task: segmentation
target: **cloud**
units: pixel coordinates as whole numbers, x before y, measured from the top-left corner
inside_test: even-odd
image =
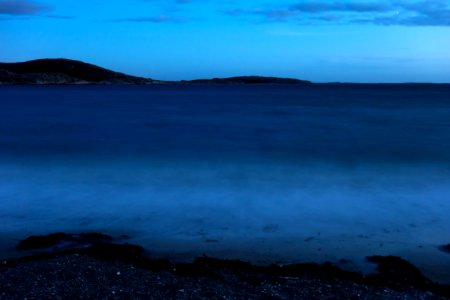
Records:
[[[0,0],[0,15],[21,16],[30,16],[39,15],[44,12],[52,9],[52,7],[47,5],[40,4],[33,1],[27,0]]]
[[[339,23],[341,24],[356,23],[382,25],[386,26],[391,25],[414,26],[450,26],[450,2],[445,0],[413,1],[401,0],[362,2],[362,1],[343,2],[322,0],[313,2],[307,1],[296,3],[290,5],[267,8],[233,9],[224,12],[231,16],[258,16],[266,21],[277,22],[286,22],[291,21],[303,24],[332,23]]]
[[[46,15],[45,17],[53,19],[68,20],[76,18],[73,16],[57,15],[51,14]]]
[[[268,19],[282,21],[291,17],[295,17],[297,14],[296,12],[288,9],[232,9],[228,10],[225,10],[224,13],[229,15],[232,16],[255,15],[260,15]]]
[[[109,20],[103,21],[106,22],[125,22],[144,23],[179,23],[187,21],[187,19],[183,18],[175,17],[164,15],[158,15],[160,16],[147,17],[127,18]]]
[[[308,2],[304,3],[299,3],[291,6],[289,9],[298,12],[314,13],[331,12],[335,12],[339,11],[344,12],[385,12],[390,10],[390,6],[385,3],[378,3],[356,2],[345,3],[341,2]]]
[[[172,0],[171,2],[173,2],[177,4],[185,4],[193,2],[195,0]],[[158,2],[168,4],[166,3],[170,1],[164,0],[165,1],[157,0],[142,0],[140,1],[151,2]]]
[[[450,5],[449,5],[443,1],[436,0],[434,1],[422,1],[413,3],[409,2],[398,2],[395,8],[396,12],[389,15],[379,15],[373,16],[365,20],[365,23],[371,23],[381,25],[393,25],[416,26],[450,26]],[[364,20],[359,20],[359,23],[364,23]],[[358,23],[358,20],[354,21]]]

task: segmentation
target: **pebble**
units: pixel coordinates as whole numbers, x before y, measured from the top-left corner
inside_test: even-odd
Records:
[[[75,256],[68,256],[39,261],[20,263],[11,267],[0,269],[0,299],[40,299],[52,297],[58,299],[71,299],[75,293],[80,299],[109,299],[119,297],[126,299],[173,299],[174,293],[179,292],[175,299],[260,299],[264,298],[287,299],[375,299],[385,300],[402,299],[419,299],[424,300],[443,299],[429,292],[409,288],[402,292],[383,287],[378,287],[363,285],[345,280],[321,278],[310,275],[302,277],[291,277],[282,284],[268,284],[263,279],[262,284],[250,284],[238,276],[232,274],[228,271],[220,274],[225,275],[220,279],[212,279],[206,276],[197,277],[179,276],[169,271],[154,271],[137,268],[131,269],[128,264],[117,262],[103,262],[83,255]],[[244,272],[245,276],[253,276]],[[116,278],[120,275],[120,281]]]

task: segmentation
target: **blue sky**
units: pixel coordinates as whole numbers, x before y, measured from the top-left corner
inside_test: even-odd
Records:
[[[358,1],[294,0],[249,0],[245,1],[223,0],[59,0],[0,0],[0,61],[12,62],[48,57],[62,57],[81,60],[130,74],[167,80],[221,77],[240,75],[259,75],[302,78],[319,82],[340,81],[365,82],[450,82],[450,1],[438,0],[419,1],[413,0]]]

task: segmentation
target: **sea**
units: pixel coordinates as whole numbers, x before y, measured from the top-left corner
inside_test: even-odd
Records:
[[[153,257],[164,257],[177,261],[190,260],[199,255],[246,260],[258,264],[330,261],[346,269],[368,272],[375,268],[365,261],[367,255],[395,255],[407,259],[435,281],[450,283],[450,254],[439,250],[439,246],[450,243],[450,85],[406,84],[221,85],[162,84],[146,86],[0,86],[0,257],[16,256],[14,248],[18,241],[28,236],[60,232],[101,232],[124,238],[130,243],[143,245]]]

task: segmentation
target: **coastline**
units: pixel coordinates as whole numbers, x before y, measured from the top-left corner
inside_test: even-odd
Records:
[[[436,267],[448,269],[450,256],[437,248],[447,242],[448,204],[443,196],[448,192],[448,164],[446,118],[447,89],[422,90],[435,96],[434,101],[418,98],[409,105],[403,104],[411,93],[410,87],[387,99],[376,89],[370,90],[367,103],[358,99],[367,91],[352,86],[346,87],[338,101],[330,100],[327,95],[337,94],[335,89],[319,93],[315,99],[302,92],[297,87],[220,89],[215,86],[180,89],[173,87],[116,88],[108,86],[103,88],[3,88],[6,104],[2,119],[9,134],[3,136],[2,163],[2,194],[3,232],[24,230],[20,236],[64,230],[113,232],[124,229],[132,238],[127,243],[142,245],[151,251],[151,258],[162,257],[158,253],[183,251],[183,244],[196,251],[187,263],[191,263],[202,249],[216,249],[226,257],[205,250],[206,255],[223,259],[257,260],[256,250],[270,249],[273,256],[266,259],[265,265],[276,262],[280,265],[311,262],[323,263],[298,250],[303,246],[318,254],[335,263],[351,254],[362,261],[366,255],[394,255],[408,260],[435,282],[442,278],[432,276],[404,251],[416,251],[420,262],[428,263],[432,260]],[[405,135],[403,125],[417,119],[417,130]],[[294,259],[279,260],[274,257],[286,250],[295,254]],[[107,93],[97,99],[95,91],[114,91],[114,98]],[[260,96],[266,89],[275,95],[262,101]],[[48,269],[48,257],[39,268]],[[35,273],[27,264],[25,274]],[[150,238],[166,239],[166,245]],[[240,257],[236,250],[249,250]],[[295,243],[279,242],[278,237]],[[417,115],[418,107],[424,109],[422,114]],[[334,241],[338,245],[334,249],[329,247]],[[170,257],[171,265],[179,263]],[[93,113],[97,118],[84,118]],[[305,158],[312,154],[314,162]],[[166,94],[159,91],[176,90]],[[266,248],[260,247],[263,240]]]
[[[366,259],[378,266],[376,273],[366,275],[356,272],[346,271],[331,263],[307,263],[287,265],[277,264],[262,266],[239,260],[225,260],[202,256],[189,263],[176,263],[166,259],[154,258],[152,253],[137,245],[129,244],[100,233],[84,233],[76,235],[58,233],[50,235],[29,237],[18,244],[17,249],[27,255],[18,258],[2,260],[0,271],[0,299],[35,298],[49,297],[55,299],[63,299],[75,294],[82,298],[98,298],[121,299],[133,298],[172,299],[241,299],[245,298],[264,299],[325,299],[331,297],[335,299],[443,299],[450,298],[450,286],[434,283],[421,274],[417,268],[402,258],[393,256],[373,256]]]

